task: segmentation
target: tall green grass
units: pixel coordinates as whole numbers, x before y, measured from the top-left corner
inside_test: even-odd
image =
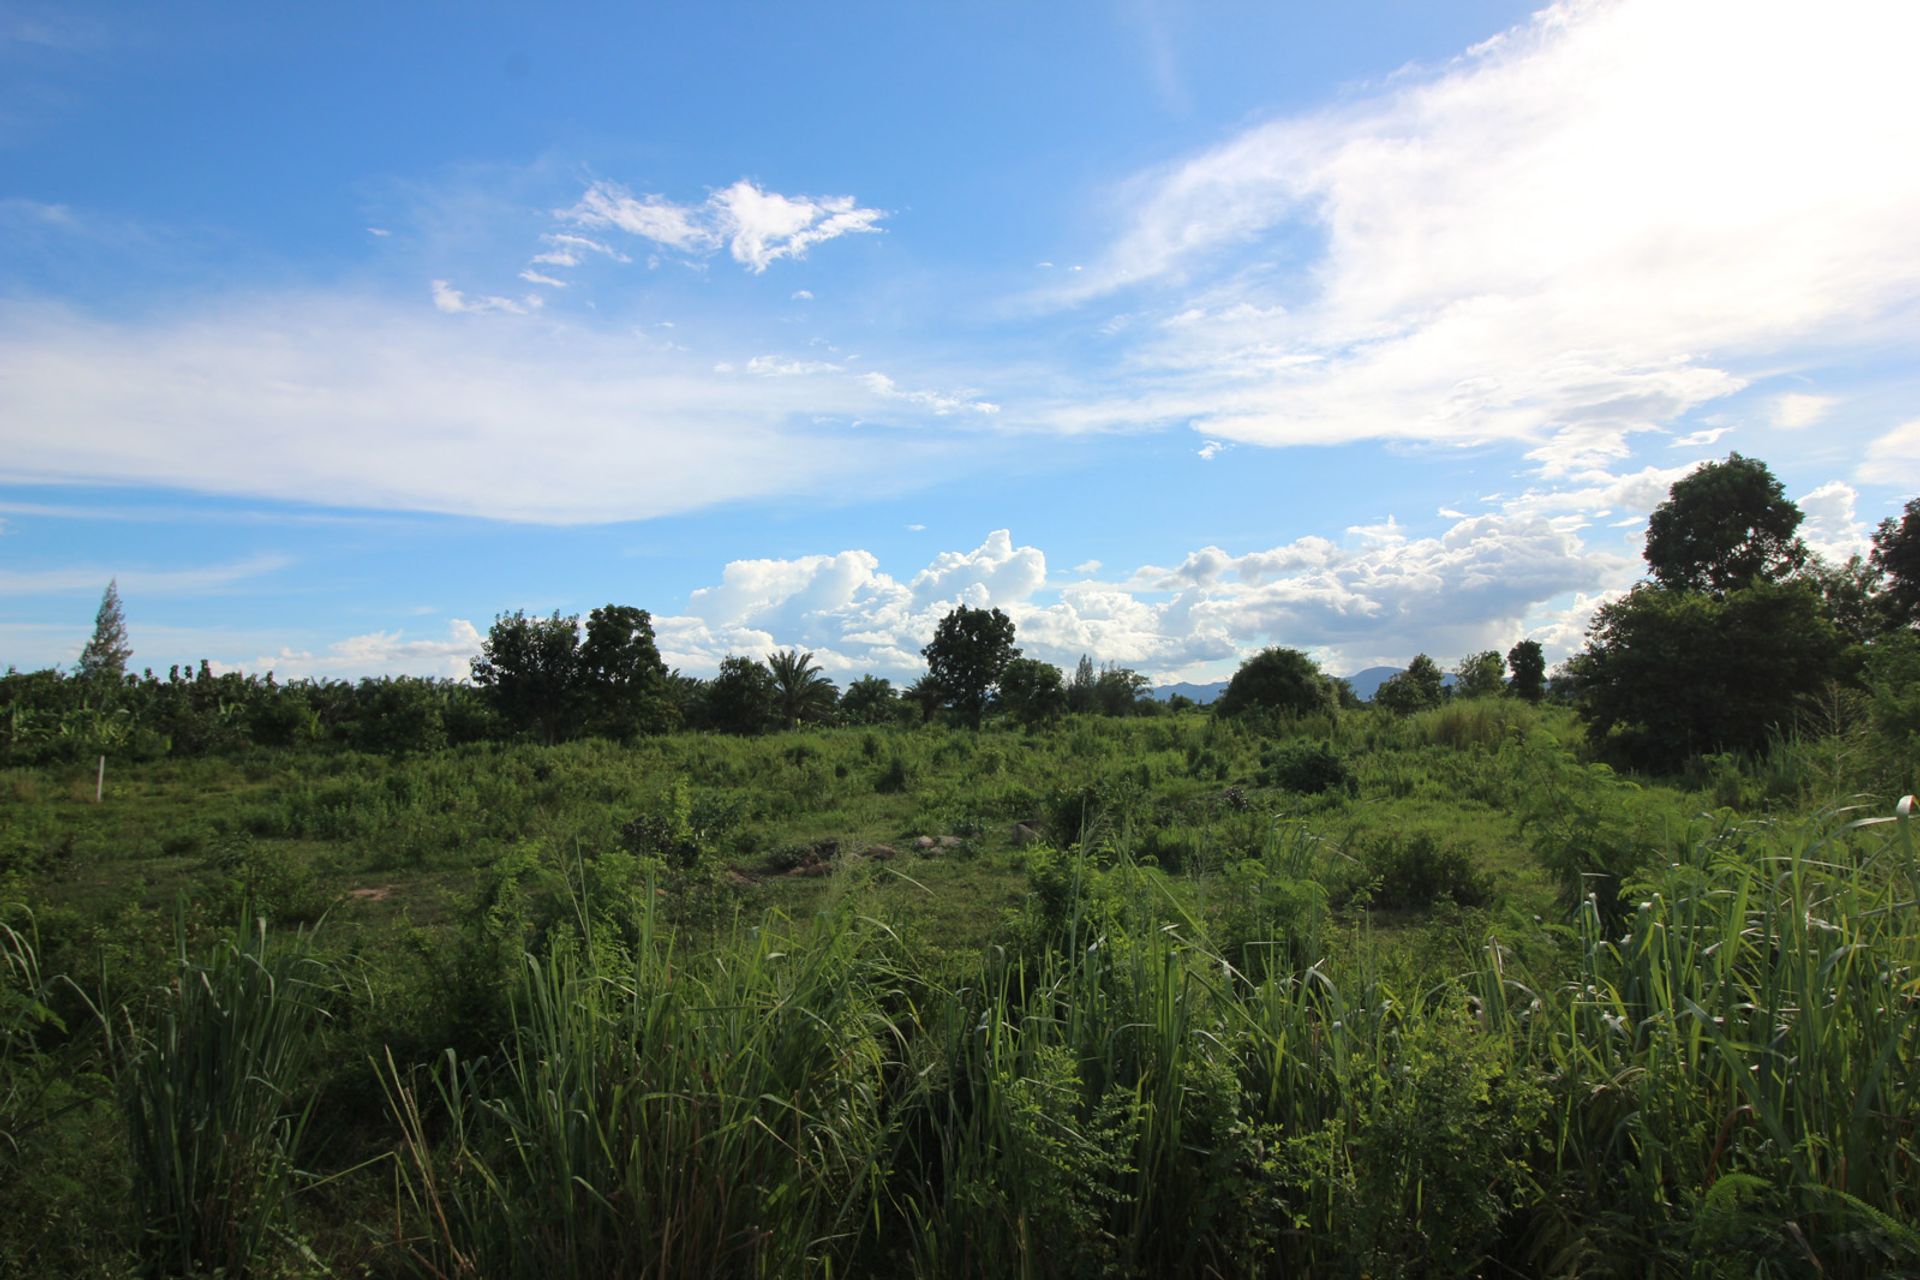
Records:
[[[139,1254],[146,1275],[165,1276],[216,1273],[235,1278],[273,1273],[269,1260],[296,1252],[299,1244],[289,1228],[289,1201],[299,1176],[296,1160],[312,1107],[307,1078],[332,980],[305,933],[270,942],[264,922],[217,941],[203,958],[193,958],[181,929],[171,979],[151,1014],[124,1008],[119,1014],[117,1081],[124,1110]]]

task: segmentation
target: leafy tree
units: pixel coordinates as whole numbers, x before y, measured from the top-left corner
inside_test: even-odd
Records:
[[[828,719],[838,698],[837,686],[812,662],[813,653],[788,650],[768,654],[767,667],[774,681],[776,707],[787,729],[793,729],[802,723],[812,723]]]
[[[578,717],[581,701],[578,616],[562,616],[556,611],[549,619],[530,618],[521,610],[497,616],[479,656],[471,662],[473,683],[486,691],[495,710],[510,732],[531,732],[549,745],[571,735]]]
[[[1474,654],[1464,659],[1456,670],[1455,695],[1464,698],[1472,698],[1496,696],[1505,691],[1504,677],[1505,665],[1498,652],[1489,650]]]
[[[1069,711],[1075,714],[1091,713],[1095,708],[1097,700],[1097,675],[1094,663],[1089,655],[1083,654],[1080,658],[1071,681],[1067,684],[1066,693]]]
[[[1302,714],[1334,708],[1337,694],[1315,661],[1301,650],[1271,646],[1243,662],[1214,706],[1218,714],[1236,716],[1258,710],[1292,714]]]
[[[935,713],[946,703],[948,695],[936,679],[929,675],[917,680],[903,691],[903,698],[920,709],[920,721],[923,725],[931,721]]]
[[[1546,669],[1542,647],[1536,640],[1522,639],[1509,650],[1507,660],[1512,676],[1510,690],[1514,696],[1531,703],[1540,703],[1546,695]]]
[[[1403,715],[1438,706],[1445,697],[1444,677],[1438,665],[1425,653],[1415,655],[1407,668],[1384,681],[1376,691],[1374,702],[1385,709]]]
[[[1720,598],[1645,584],[1598,610],[1584,650],[1569,661],[1579,709],[1594,737],[1611,737],[1635,763],[1672,769],[1694,754],[1717,751],[1758,752],[1766,747],[1771,732],[1790,723],[1798,700],[1831,678],[1842,645],[1812,584],[1759,582]]]
[[[1873,536],[1868,567],[1883,577],[1885,584],[1881,607],[1891,625],[1910,628],[1920,626],[1920,497],[1907,501],[1899,519],[1887,518],[1882,521]]]
[[[128,639],[116,580],[109,581],[97,613],[93,634],[79,657],[75,673],[82,678],[118,681],[125,673],[125,665],[132,652]]]
[[[610,604],[591,611],[578,655],[578,671],[589,731],[625,742],[640,734],[666,731],[678,718],[666,689],[667,670],[659,654],[649,612],[634,607]]]
[[[868,674],[851,683],[840,699],[839,707],[843,718],[854,724],[873,725],[894,723],[900,701],[889,680]]]
[[[1108,665],[1103,669],[1094,686],[1095,703],[1101,714],[1109,716],[1125,716],[1141,713],[1143,702],[1151,703],[1150,682],[1146,677],[1129,668]]]
[[[1763,461],[1732,453],[1724,463],[1707,463],[1673,485],[1666,500],[1650,516],[1643,556],[1661,586],[1678,590],[1707,590],[1721,595],[1759,582],[1783,580],[1806,562],[1807,550],[1795,533],[1804,516]]]
[[[1015,625],[1000,609],[985,610],[961,606],[948,613],[938,624],[933,640],[921,651],[929,666],[929,675],[946,694],[949,706],[966,716],[970,726],[977,730],[989,699],[1007,665],[1020,654],[1014,645]]]
[[[1870,559],[1856,554],[1842,564],[1833,564],[1811,554],[1802,576],[1819,591],[1829,618],[1843,638],[1853,644],[1867,644],[1891,629],[1912,626],[1912,620],[1902,617],[1891,592],[1887,591],[1884,571]]]
[[[999,680],[1000,701],[1009,713],[1025,725],[1038,726],[1058,719],[1067,710],[1067,692],[1061,671],[1050,663],[1023,657],[1009,661]]]
[[[728,655],[720,664],[716,676],[706,684],[703,698],[706,724],[716,731],[744,735],[761,734],[773,725],[778,709],[778,691],[773,677],[766,667],[752,659]]]

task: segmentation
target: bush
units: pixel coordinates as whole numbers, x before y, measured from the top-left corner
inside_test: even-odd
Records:
[[[1355,795],[1358,790],[1357,779],[1343,758],[1324,743],[1295,741],[1261,751],[1262,768],[1258,777],[1259,784],[1315,796],[1336,789]]]
[[[1457,845],[1443,845],[1430,834],[1422,833],[1408,837],[1393,833],[1373,839],[1362,851],[1359,857],[1371,884],[1370,902],[1375,906],[1391,909],[1424,909],[1444,898],[1464,907],[1487,906],[1493,899],[1491,879],[1477,869],[1470,853]]]

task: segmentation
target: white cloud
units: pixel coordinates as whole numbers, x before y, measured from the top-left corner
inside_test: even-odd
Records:
[[[1072,571],[1077,574],[1086,575],[1097,574],[1102,567],[1102,561],[1095,559],[1090,559],[1074,566]]]
[[[945,416],[956,413],[971,413],[991,416],[1000,413],[1000,406],[996,403],[972,398],[972,392],[948,393],[902,388],[888,375],[876,371],[858,375],[858,381],[876,396],[928,409],[938,416]]]
[[[506,297],[493,296],[470,299],[459,290],[452,288],[447,280],[437,279],[431,282],[432,296],[437,309],[448,314],[479,314],[497,311],[515,314],[525,314],[529,307]]]
[[[1841,563],[1856,554],[1864,555],[1870,550],[1868,528],[1856,516],[1857,491],[1843,482],[1832,480],[1797,500],[1805,518],[1798,532],[1811,550],[1829,561]]]
[[[272,672],[281,680],[315,677],[348,678],[383,675],[406,675],[463,679],[470,674],[470,660],[480,652],[482,635],[470,621],[452,618],[445,639],[408,638],[403,630],[374,632],[337,641],[319,653],[284,647],[274,653],[260,655],[242,669],[258,673]],[[216,670],[233,670],[235,665],[215,663]]]
[[[765,190],[744,179],[711,194],[703,204],[681,205],[654,193],[637,198],[618,184],[602,181],[591,185],[576,205],[558,213],[563,220],[587,227],[614,228],[686,255],[703,256],[727,247],[731,257],[758,275],[780,258],[802,258],[814,246],[845,235],[878,232],[884,211],[858,206],[853,196],[792,197]]]
[[[181,569],[148,569],[137,567],[93,565],[34,570],[0,569],[0,594],[19,597],[50,594],[101,593],[109,580],[117,580],[122,596],[147,595],[186,596],[221,593],[240,584],[287,567],[292,562],[282,555],[262,554],[223,564]]]
[[[1778,396],[1774,401],[1773,416],[1774,424],[1782,429],[1793,430],[1801,429],[1814,424],[1826,418],[1837,401],[1829,396],[1801,393],[1789,393]]]
[[[937,408],[902,400],[883,402],[918,431],[877,434],[849,426],[882,401],[853,377],[725,377],[697,358],[618,331],[594,332],[502,313],[467,315],[451,326],[407,306],[359,296],[303,295],[244,299],[144,320],[108,321],[57,308],[0,301],[0,422],[6,422],[0,481],[131,483],[349,507],[414,510],[555,523],[639,519],[776,494],[870,494],[984,462],[993,452],[979,440],[928,430],[944,420]]]
[[[1173,289],[1174,323],[1134,356],[1149,383],[1060,414],[1109,424],[1187,421],[1206,438],[1277,446],[1373,438],[1455,443],[1524,441],[1545,475],[1568,475],[1621,460],[1631,437],[1732,392],[1822,344],[1910,331],[1920,276],[1920,165],[1920,85],[1906,64],[1920,36],[1920,8],[1892,1],[1822,9],[1819,39],[1809,39],[1805,8],[1785,2],[1580,1],[1557,5],[1436,72],[1407,74],[1333,109],[1258,125],[1201,154],[1137,178],[1114,197],[1129,212],[1122,233],[1084,275],[1055,279],[1049,299],[1066,304],[1142,285]],[[1296,257],[1315,250],[1310,271],[1276,279],[1262,260]]]
[[[1907,489],[1920,488],[1920,418],[1900,425],[1872,441],[1867,448],[1866,459],[1855,469],[1854,478],[1862,484],[1889,485]]]
[[[1712,445],[1735,429],[1730,426],[1720,426],[1702,429],[1677,438],[1669,443],[1669,448],[1698,448]]]
[[[795,301],[810,301],[814,300],[814,294],[809,290],[802,289],[794,292],[790,296],[790,300]]]
[[[557,278],[535,271],[530,268],[523,270],[519,273],[519,278],[528,282],[558,288],[566,288],[566,282]]]
[[[370,226],[366,228],[368,234],[377,238],[385,238],[391,236],[391,231],[385,228]]]
[[[1211,461],[1229,446],[1217,440],[1208,440],[1195,452],[1202,460]]]
[[[1525,633],[1558,636],[1555,659],[1577,640],[1592,602],[1638,576],[1638,560],[1594,551],[1546,519],[1493,515],[1461,520],[1438,537],[1412,539],[1396,524],[1391,539],[1366,529],[1345,546],[1313,535],[1276,548],[1236,555],[1219,547],[1200,548],[1173,569],[1140,568],[1119,584],[1082,580],[1048,589],[1045,553],[997,530],[973,551],[945,551],[906,580],[882,571],[877,557],[865,551],[728,564],[719,585],[693,592],[687,614],[656,619],[664,655],[688,672],[709,672],[726,652],[757,654],[794,644],[814,651],[825,668],[842,676],[868,671],[911,676],[939,618],[956,604],[1001,608],[1016,621],[1019,643],[1030,656],[1068,666],[1083,653],[1136,667],[1158,678],[1228,671],[1237,659],[1270,642],[1311,648],[1336,671],[1407,658],[1423,649],[1446,661],[1481,648],[1506,646]],[[1101,565],[1090,560],[1075,567],[1076,574],[1095,574]]]

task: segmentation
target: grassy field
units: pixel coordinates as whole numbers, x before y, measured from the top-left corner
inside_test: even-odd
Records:
[[[399,760],[332,751],[110,766],[102,804],[89,769],[0,773],[0,884],[8,978],[0,1109],[0,1274],[743,1275],[1870,1275],[1919,1267],[1920,871],[1904,824],[1848,825],[1891,810],[1836,748],[1783,744],[1764,761],[1708,760],[1688,780],[1632,780],[1587,759],[1568,713],[1490,698],[1401,718],[1363,711],[1261,726],[1202,715],[1071,720],[1053,730],[845,729],[537,747],[478,745]]]

